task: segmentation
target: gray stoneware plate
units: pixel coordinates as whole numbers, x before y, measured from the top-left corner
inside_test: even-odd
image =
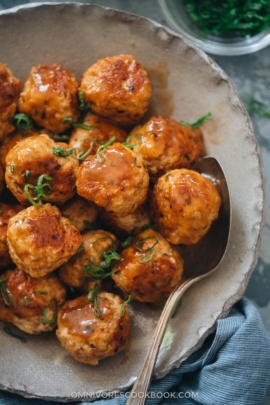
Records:
[[[208,112],[212,112],[213,118],[203,125],[204,137],[208,155],[216,157],[221,163],[227,176],[232,198],[232,230],[227,253],[217,272],[194,286],[185,294],[182,307],[177,317],[170,321],[167,334],[159,355],[154,376],[160,378],[179,365],[196,349],[200,346],[207,335],[214,329],[217,319],[225,315],[231,307],[243,294],[256,261],[261,228],[263,224],[264,197],[262,171],[259,153],[250,120],[239,99],[233,84],[227,76],[211,59],[182,37],[154,22],[138,16],[93,5],[73,4],[50,4],[46,3],[14,8],[0,13],[0,52],[1,62],[7,64],[16,76],[25,81],[32,65],[59,63],[71,70],[80,78],[82,72],[99,58],[120,54],[133,54],[147,69],[153,81],[154,93],[150,114],[161,114],[192,122]],[[61,347],[53,333],[27,337],[27,345],[11,338],[0,329],[0,388],[27,396],[65,401],[72,400],[74,392],[87,392],[94,397],[97,393],[124,390],[134,383],[158,318],[158,313],[144,305],[132,304],[131,342],[124,352],[101,362],[99,366],[93,367],[81,364],[72,359]]]

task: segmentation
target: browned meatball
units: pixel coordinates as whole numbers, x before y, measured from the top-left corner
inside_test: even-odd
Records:
[[[111,276],[119,288],[126,294],[132,294],[134,299],[143,302],[156,302],[163,301],[171,292],[180,280],[183,272],[183,260],[178,251],[166,241],[161,234],[151,229],[148,229],[134,237],[130,246],[122,251],[122,261],[116,263],[114,268],[120,270]]]
[[[15,113],[17,107],[19,95],[19,91],[21,84],[20,80],[17,79],[6,66],[0,63],[0,142],[10,133],[14,130],[14,126],[12,122],[13,117]]]
[[[42,277],[53,271],[71,258],[78,250],[82,242],[81,234],[67,218],[61,216],[59,209],[49,204],[39,207],[32,206],[25,209],[10,219],[7,232],[8,244],[11,257],[18,267],[20,269],[37,278]]]
[[[27,137],[33,136],[37,136],[41,134],[47,134],[49,137],[50,135],[49,131],[33,128],[32,128],[24,135],[23,135],[16,131],[8,135],[4,140],[1,146],[0,153],[0,160],[3,166],[5,167],[6,163],[5,159],[9,151],[19,142],[23,140]]]
[[[113,137],[115,137],[115,142],[122,142],[126,140],[127,135],[126,131],[112,124],[105,120],[90,113],[85,116],[83,123],[87,125],[93,129],[89,130],[78,127],[73,130],[69,142],[69,146],[81,151],[86,152],[88,151],[92,143],[92,140],[94,140],[93,147],[90,154],[95,154],[98,148],[101,144],[100,141],[105,142],[109,141]]]
[[[197,127],[193,129],[183,125],[171,118],[164,118],[160,116],[151,118],[147,123],[142,126],[137,127],[131,132],[130,137],[129,144],[134,144],[138,143],[133,149],[135,153],[139,154],[145,162],[150,174],[159,176],[172,169],[181,168],[189,168],[193,165],[195,161],[202,157],[204,153],[204,148],[201,130]],[[139,134],[138,136],[134,137],[135,134]]]
[[[100,218],[105,225],[113,232],[122,236],[135,235],[141,232],[141,228],[145,225],[150,224],[150,219],[148,211],[145,203],[136,209],[136,211],[123,217],[118,217],[104,210],[100,210]]]
[[[57,321],[58,308],[64,303],[66,296],[66,289],[54,274],[46,277],[38,279],[33,278],[21,270],[10,270],[3,274],[1,278],[1,285],[2,285],[0,297],[0,320],[7,322],[11,322],[23,331],[32,334],[36,334],[53,330],[56,327]]]
[[[77,174],[77,190],[78,194],[117,216],[122,217],[134,212],[138,206],[142,204],[146,198],[149,181],[149,176],[142,158],[118,142],[105,150],[102,159],[97,155],[89,155],[80,167]]]
[[[42,184],[49,184],[50,186],[44,187],[41,192],[46,193],[39,200],[57,204],[62,204],[72,197],[75,193],[76,172],[79,166],[78,161],[74,153],[66,157],[62,157],[57,155],[54,148],[61,147],[64,153],[68,147],[66,143],[56,143],[46,134],[24,139],[15,145],[9,152],[6,157],[6,178],[7,186],[22,205],[29,205],[30,201],[25,192],[25,187],[28,183],[32,185],[27,190],[31,197],[34,198],[34,186],[37,186],[41,175],[45,175],[52,179],[43,178]],[[35,202],[38,203],[38,197]]]
[[[177,169],[169,172],[160,178],[156,184],[152,196],[151,213],[153,220],[157,223],[162,234],[173,244],[184,244],[189,245],[197,243],[208,231],[212,223],[218,216],[219,209],[221,204],[221,197],[212,182],[195,171],[184,169]]]
[[[74,75],[64,67],[57,64],[50,65],[52,66],[40,65],[32,68],[29,77],[26,81],[19,100],[19,111],[32,117],[38,125],[43,127],[55,133],[60,133],[70,126],[70,124],[61,122],[65,118],[71,118],[76,122],[79,116],[78,101],[78,83]]]
[[[60,207],[62,215],[66,217],[74,224],[77,229],[81,232],[89,228],[93,222],[97,219],[98,213],[98,208],[91,202],[79,197],[80,196],[76,196]]]
[[[134,57],[130,55],[118,55],[120,56],[109,57],[101,59],[85,71],[82,77],[80,89],[84,91],[84,97],[85,101],[93,112],[100,116],[105,117],[120,125],[133,125],[141,119],[147,110],[152,94],[152,86],[146,72]]]
[[[94,280],[96,272],[94,268],[99,266],[102,261],[104,261],[103,253],[112,248],[116,248],[117,240],[115,236],[109,232],[103,230],[87,231],[82,237],[83,243],[83,249],[79,255],[71,259],[60,267],[59,274],[61,280],[70,286],[75,287],[81,287],[86,279],[84,278],[89,278],[90,281]],[[104,268],[104,274],[109,272]]]
[[[123,348],[129,336],[130,326],[130,320],[127,306],[123,312],[122,308],[123,302],[119,296],[105,292],[98,293],[98,309],[100,316],[95,315],[93,302],[89,302],[87,296],[83,296],[71,301],[67,301],[61,309],[58,318],[58,328],[56,333],[62,345],[68,352],[73,357],[78,361],[86,364],[97,365],[99,360],[116,354]]]
[[[13,264],[12,260],[9,253],[9,250],[7,242],[7,229],[10,218],[11,218],[17,214],[17,213],[23,209],[24,208],[18,205],[12,205],[1,203],[0,204],[0,269],[3,269],[9,266],[12,266]]]

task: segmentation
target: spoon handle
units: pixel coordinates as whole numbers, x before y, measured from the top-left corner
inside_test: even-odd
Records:
[[[153,336],[142,366],[136,381],[134,384],[127,402],[126,405],[142,405],[145,403],[147,390],[151,379],[159,349],[167,326],[176,305],[184,293],[195,281],[195,279],[189,279],[179,286],[172,292],[168,298],[158,322]]]

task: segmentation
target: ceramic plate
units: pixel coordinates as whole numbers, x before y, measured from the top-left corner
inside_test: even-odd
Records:
[[[0,45],[1,62],[7,64],[15,75],[24,82],[32,65],[59,63],[71,70],[79,79],[84,70],[99,58],[120,54],[132,54],[145,66],[153,82],[154,95],[149,114],[159,114],[192,122],[211,111],[214,117],[203,125],[204,136],[207,153],[220,161],[226,173],[232,197],[232,227],[228,250],[224,260],[215,274],[194,286],[185,294],[181,310],[176,318],[170,321],[166,342],[162,346],[155,369],[155,377],[160,378],[179,365],[196,349],[215,326],[217,319],[223,316],[243,294],[256,261],[260,231],[262,226],[264,201],[262,171],[259,153],[250,120],[239,99],[233,84],[227,76],[211,59],[182,37],[153,21],[134,15],[93,5],[73,4],[49,4],[24,6],[1,12],[0,17]],[[27,396],[64,401],[72,400],[75,392],[86,392],[93,396],[99,393],[124,390],[131,386],[135,380],[158,318],[158,313],[141,304],[135,304],[131,306],[132,312],[131,342],[126,350],[114,357],[104,360],[96,368],[81,364],[72,359],[62,348],[53,333],[27,337],[26,344],[11,338],[0,329],[0,388]]]

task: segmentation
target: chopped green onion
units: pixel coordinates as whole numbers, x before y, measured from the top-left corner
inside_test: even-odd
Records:
[[[16,127],[19,132],[22,136],[26,136],[29,130],[33,128],[33,122],[31,118],[25,114],[16,114],[14,117],[14,118],[16,122]]]
[[[88,296],[88,302],[93,302],[94,304],[94,313],[96,317],[100,317],[101,314],[98,308],[99,295],[98,293],[99,289],[99,285],[98,284],[94,284],[96,285],[89,291]]]
[[[44,174],[40,176],[39,175],[38,181],[36,186],[29,184],[25,185],[24,190],[25,193],[28,199],[31,203],[31,204],[39,207],[42,206],[42,202],[41,198],[47,199],[52,190],[52,186],[48,183],[44,183],[43,185],[43,180],[46,179],[47,181],[51,181],[52,177],[47,176]],[[29,188],[33,189],[33,191],[34,197],[31,196],[29,192]],[[49,189],[48,192],[45,192],[44,189],[46,187]]]
[[[67,118],[63,118],[62,121],[63,124],[68,124],[70,125],[74,128],[81,128],[90,131],[98,130],[100,128],[96,126],[91,126],[81,123],[77,122],[76,124],[70,117],[65,117]]]
[[[29,179],[30,175],[30,171],[28,170],[26,170],[24,174],[21,176],[24,177],[27,179]]]
[[[115,140],[116,140],[116,136],[113,136],[108,142],[103,145],[100,146],[97,150],[96,155],[97,153],[97,158],[100,163],[103,163],[105,160],[104,153],[107,147],[112,145]]]
[[[150,251],[146,253],[147,254],[142,255],[138,258],[138,262],[141,264],[145,264],[151,261],[155,255],[155,251],[153,250]]]
[[[181,297],[176,306],[174,311],[172,315],[172,318],[174,318],[177,314],[182,304],[182,297]]]
[[[27,307],[29,305],[28,298],[27,296],[24,296],[23,301],[24,305]]]
[[[35,291],[35,294],[38,295],[46,295],[49,293],[46,291]]]
[[[6,283],[7,278],[3,279],[0,279],[0,292],[5,305],[5,306],[9,307],[11,306],[13,302],[13,298],[11,293],[6,287]]]
[[[156,246],[158,242],[158,238],[156,236],[150,235],[151,236],[142,237],[144,238],[139,238],[136,243],[136,247],[138,251],[143,252],[147,252],[151,250]],[[140,248],[141,242],[142,244],[145,240],[149,240],[147,239],[153,239],[154,241],[153,245],[145,249]]]
[[[28,341],[25,338],[19,335],[14,334],[8,327],[3,327],[4,332],[8,334],[10,336],[19,340],[23,343],[25,343]]]
[[[66,158],[70,156],[73,152],[74,148],[66,149],[62,147],[57,146],[53,146],[53,154],[60,157]]]
[[[13,164],[11,164],[10,167],[10,171],[13,175],[14,172],[14,169],[15,165]]]
[[[92,151],[94,144],[94,140],[90,137],[86,137],[88,138],[83,139],[80,144],[80,151],[77,155],[77,158],[79,161],[83,161]],[[83,149],[83,144],[85,140],[87,140],[89,139],[91,140],[90,145],[87,151],[85,153]]]
[[[136,146],[142,143],[141,139],[139,142],[132,144],[128,144],[128,142],[132,139],[136,137],[138,137],[142,138],[142,134],[134,134],[127,137],[126,141],[122,143],[125,147],[132,149]]]
[[[250,115],[256,115],[263,118],[270,118],[270,103],[267,104],[258,100],[257,100],[250,95],[246,93],[245,92],[242,96],[243,100],[245,103],[247,107],[247,109]]]
[[[75,255],[75,257],[77,257],[81,254],[84,249],[84,243],[82,242],[79,247]]]
[[[84,110],[85,106],[84,96],[84,92],[83,90],[79,90],[78,94],[79,104],[79,108],[82,112]]]
[[[212,114],[210,112],[200,118],[195,122],[193,123],[189,123],[185,121],[181,120],[180,123],[182,125],[186,126],[190,128],[192,128],[196,127],[200,125],[207,120],[212,117]]]
[[[96,246],[96,244],[100,241],[108,239],[112,242],[112,246],[115,250],[116,248],[116,246],[114,241],[112,237],[110,236],[104,236],[106,237],[101,237],[96,240],[93,244],[93,247],[96,252],[101,254],[102,253],[103,255],[103,251],[99,251]]]
[[[51,299],[47,306],[45,308],[43,312],[43,320],[44,324],[48,325],[52,324],[56,321],[58,313],[58,304],[56,299],[54,298],[52,299]],[[48,319],[47,314],[48,311],[53,304],[55,308],[53,315],[51,319]]]
[[[133,237],[131,236],[129,236],[122,244],[122,248],[127,248],[131,245]]]
[[[120,313],[121,318],[123,316],[124,316],[126,308],[126,307],[128,304],[133,298],[133,294],[130,294],[126,301],[125,300],[121,306]]]
[[[149,229],[157,229],[158,227],[158,225],[156,224],[146,224],[141,227],[141,231],[143,231]]]
[[[55,134],[54,136],[53,134],[53,139],[56,141],[64,142],[69,140],[69,136],[64,134],[63,135]]]

